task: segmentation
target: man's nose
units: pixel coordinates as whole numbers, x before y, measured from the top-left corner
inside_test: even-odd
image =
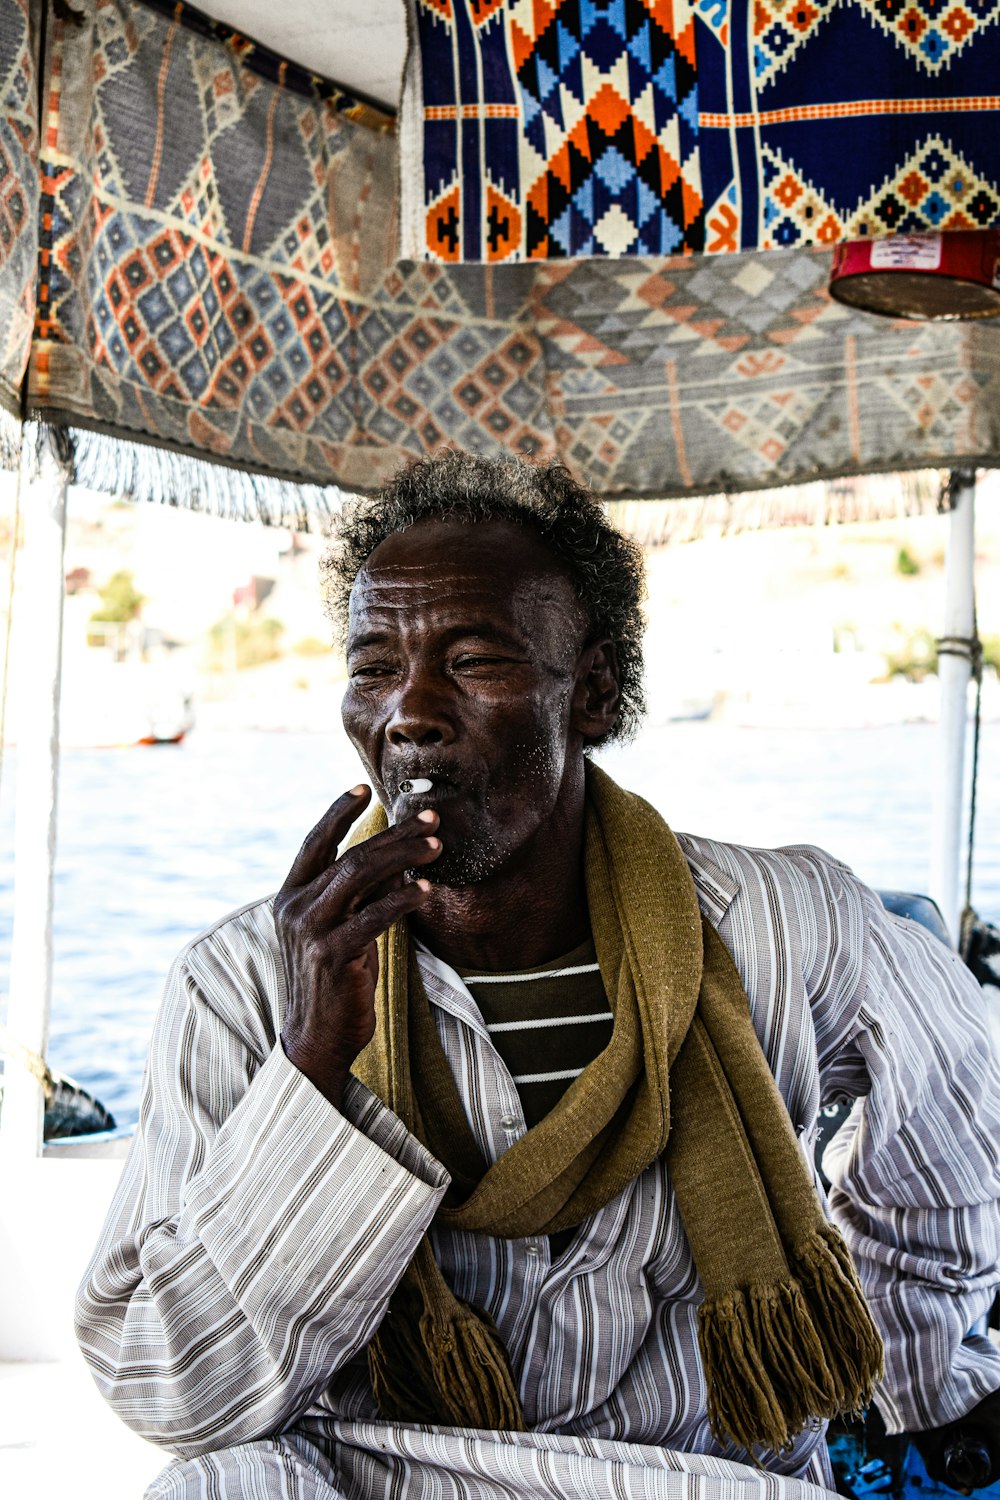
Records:
[[[401,688],[386,726],[385,734],[391,744],[399,746],[407,744],[424,745],[448,744],[455,739],[455,730],[443,692],[436,691],[433,684],[423,677],[411,677]]]

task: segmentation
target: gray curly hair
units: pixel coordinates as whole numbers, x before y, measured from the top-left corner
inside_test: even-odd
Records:
[[[331,546],[321,564],[327,610],[342,643],[346,636],[350,593],[356,577],[371,553],[384,539],[424,520],[506,521],[531,527],[565,567],[587,617],[589,638],[609,637],[616,649],[621,699],[618,720],[605,740],[622,742],[634,736],[644,714],[641,600],[644,596],[644,565],[640,547],[611,526],[598,499],[559,463],[533,465],[512,457],[489,458],[450,450],[409,464],[373,495],[350,500],[333,524]]]

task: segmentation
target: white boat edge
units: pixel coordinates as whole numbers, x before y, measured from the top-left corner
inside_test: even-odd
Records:
[[[105,1404],[75,1344],[72,1313],[75,1292],[91,1256],[122,1169],[130,1133],[118,1131],[50,1144],[42,1157],[24,1161],[4,1160],[0,1193],[0,1492],[17,1500],[31,1500],[44,1494],[72,1493],[76,1500],[137,1500],[171,1456],[130,1432]]]

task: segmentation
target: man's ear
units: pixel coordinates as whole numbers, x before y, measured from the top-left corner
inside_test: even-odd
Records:
[[[572,703],[571,719],[572,725],[587,743],[604,739],[613,730],[618,719],[620,704],[619,672],[616,648],[609,638],[586,644],[580,655]]]

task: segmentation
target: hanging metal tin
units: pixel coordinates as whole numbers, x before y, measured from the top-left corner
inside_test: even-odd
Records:
[[[835,247],[830,285],[831,296],[841,303],[884,316],[934,321],[990,318],[1000,314],[1000,229],[923,233],[878,239],[841,242]]]

